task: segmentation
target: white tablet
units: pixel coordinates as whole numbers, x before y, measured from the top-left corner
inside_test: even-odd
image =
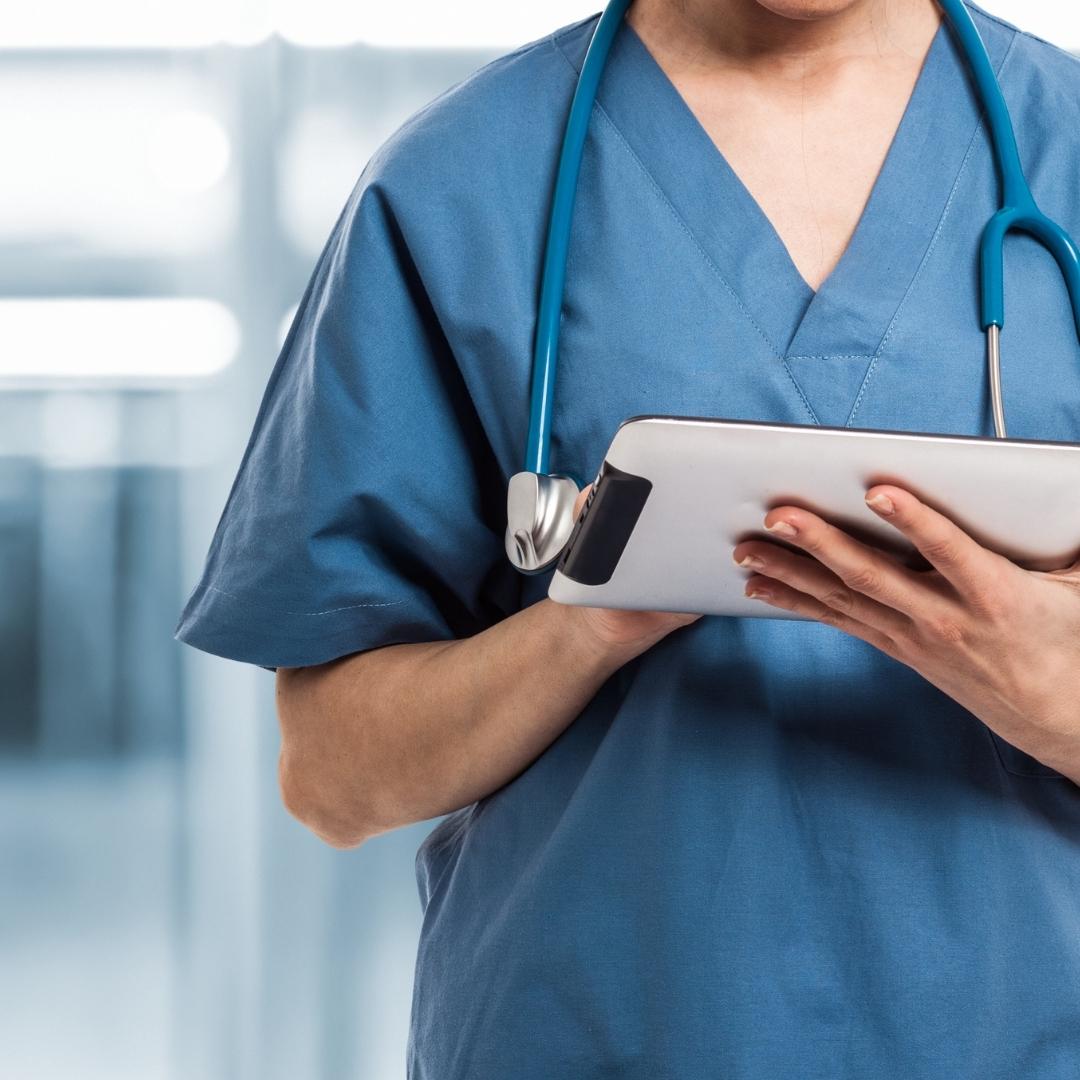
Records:
[[[944,513],[984,545],[1030,569],[1047,570],[1069,566],[1080,554],[1080,444],[712,419],[646,416],[629,419],[618,429],[550,583],[549,597],[562,603],[613,608],[765,617],[802,618],[743,596],[748,573],[733,562],[730,551],[741,540],[756,537],[779,542],[762,528],[763,515],[778,505],[796,505],[811,510],[859,538],[890,551],[914,567],[927,564],[902,537],[864,504],[865,490],[876,483],[895,483]]]

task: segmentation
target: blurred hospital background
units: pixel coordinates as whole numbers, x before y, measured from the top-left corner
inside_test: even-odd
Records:
[[[198,573],[278,348],[323,242],[368,156],[408,114],[494,56],[597,9],[585,0],[352,0],[40,0],[6,5],[0,24],[0,1076],[7,1080],[392,1080],[403,1076],[412,974],[420,916],[412,859],[430,823],[378,838],[349,854],[324,847],[283,812],[276,787],[277,732],[271,674],[198,654],[171,640],[179,610]],[[1066,47],[1080,46],[1080,10],[1059,0],[987,0],[990,9]]]

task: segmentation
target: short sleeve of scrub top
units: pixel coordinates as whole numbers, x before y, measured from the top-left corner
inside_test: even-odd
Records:
[[[398,221],[377,179],[377,159],[362,178],[325,247],[266,389],[253,431],[211,546],[202,580],[189,599],[177,632],[182,641],[218,655],[271,668],[312,665],[380,645],[468,636],[502,618],[518,604],[518,583],[502,552],[504,482]]]
[[[573,722],[515,778],[435,826],[416,855],[422,920],[407,1059],[409,1080],[1075,1080],[1080,1074],[1080,787],[1007,742],[912,669],[825,624],[779,619],[704,618],[675,632],[611,676]],[[502,554],[506,482],[522,461],[542,246],[563,123],[595,21],[588,19],[493,62],[416,115],[372,159],[322,257],[269,386],[245,457],[178,635],[198,647],[267,667],[310,664],[384,643],[465,636],[546,595],[547,576],[517,577]],[[552,432],[552,471],[590,478],[622,419],[652,413],[960,434],[992,435],[976,287],[979,234],[1001,198],[987,134],[959,49],[939,28],[860,221],[838,265],[816,292],[803,280],[771,223],[628,23],[614,40],[586,142],[571,241]],[[1012,437],[1080,441],[1080,348],[1060,273],[1046,250],[1021,234],[1006,243],[1008,325],[1002,336],[1004,395]],[[1080,232],[1080,61],[970,5],[1015,120],[1020,153],[1038,203],[1075,236]]]

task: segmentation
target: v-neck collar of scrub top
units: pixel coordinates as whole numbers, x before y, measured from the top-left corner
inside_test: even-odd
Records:
[[[681,224],[689,232],[776,357],[786,362],[820,423],[842,423],[852,411],[869,364],[884,349],[920,267],[934,245],[980,125],[981,112],[964,61],[944,21],[935,34],[883,164],[854,233],[837,266],[816,292],[803,279],[771,222],[630,24],[624,23],[615,39],[597,102]],[[1015,32],[987,19],[992,32],[983,34],[995,70],[1001,67]],[[590,20],[574,38],[560,42],[571,64],[579,70],[593,25]],[[972,235],[972,282],[956,285],[974,291],[976,235]]]

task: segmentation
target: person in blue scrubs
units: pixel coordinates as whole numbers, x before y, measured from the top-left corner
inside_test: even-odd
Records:
[[[490,64],[416,114],[373,156],[328,241],[269,382],[245,456],[176,636],[199,649],[279,672],[283,791],[291,809],[342,848],[395,825],[448,813],[419,848],[416,870],[423,909],[408,1057],[412,1080],[556,1080],[592,1077],[751,1080],[1077,1080],[1080,1065],[1080,573],[1031,574],[989,553],[901,488],[873,488],[870,505],[923,548],[931,568],[904,572],[804,510],[775,508],[765,522],[797,550],[758,540],[715,556],[762,559],[748,586],[766,603],[811,613],[812,621],[629,614],[562,608],[545,597],[549,576],[519,577],[503,554],[506,485],[524,446],[541,255],[559,140],[595,18],[562,29]],[[979,235],[1000,197],[989,142],[962,55],[929,0],[637,0],[616,37],[586,142],[569,262],[552,450],[552,471],[591,477],[621,420],[646,412],[990,436],[976,270]],[[1006,243],[1009,327],[1001,341],[1010,436],[1080,442],[1080,353],[1061,276],[1046,250],[1022,235]],[[1080,62],[972,5],[1017,128],[1021,156],[1040,206],[1080,234]],[[835,219],[813,215],[815,194],[853,190],[875,140],[886,150],[836,259],[814,259],[806,228],[835,235]],[[886,95],[816,123],[869,72],[911,84],[894,113]],[[789,161],[789,199],[754,147]],[[786,135],[837,129],[852,152]],[[793,124],[746,131],[768,109],[789,109]],[[822,154],[836,185],[821,185]]]

